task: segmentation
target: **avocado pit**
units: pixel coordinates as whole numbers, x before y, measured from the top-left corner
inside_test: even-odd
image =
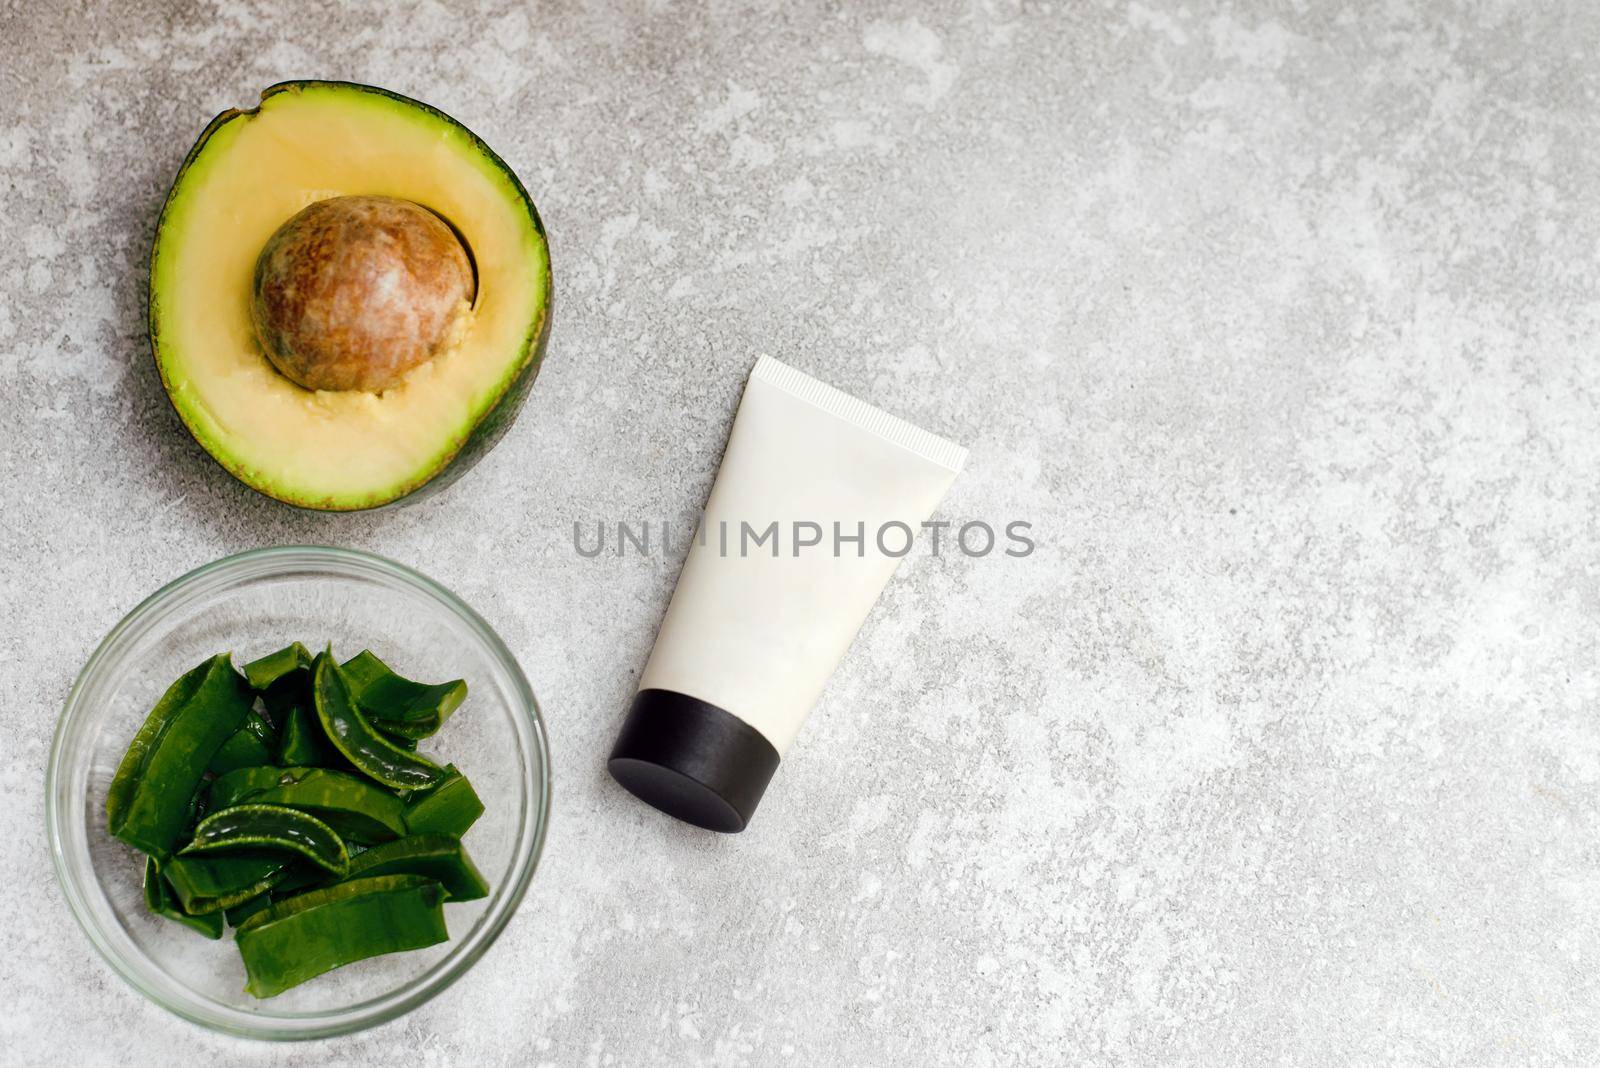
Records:
[[[339,196],[314,203],[287,220],[267,241],[255,266],[251,307],[253,325],[265,355],[282,374],[305,389],[378,392],[394,387],[410,370],[440,354],[457,339],[476,293],[470,256],[452,229],[434,213],[411,201],[385,196]]]

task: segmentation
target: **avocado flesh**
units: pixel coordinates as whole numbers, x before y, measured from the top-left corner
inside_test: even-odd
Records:
[[[295,82],[267,89],[258,108],[218,115],[190,152],[162,213],[152,262],[150,312],[152,343],[165,387],[179,415],[206,450],[242,482],[273,497],[302,507],[341,510],[375,507],[450,481],[486,451],[514,417],[538,369],[548,332],[551,290],[548,250],[537,212],[513,173],[470,130],[425,105],[371,87],[331,82]],[[458,344],[409,372],[400,385],[382,393],[307,391],[279,374],[262,353],[251,324],[250,295],[255,261],[267,239],[289,218],[314,200],[357,193],[389,195],[422,204],[449,221],[470,249],[477,271],[477,293],[468,327]]]

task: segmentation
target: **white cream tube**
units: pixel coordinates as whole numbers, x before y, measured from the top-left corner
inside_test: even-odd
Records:
[[[715,830],[742,831],[770,778],[882,590],[962,467],[966,450],[874,408],[771,358],[761,357],[750,376],[699,533],[688,555],[609,767],[627,789],[671,815]]]

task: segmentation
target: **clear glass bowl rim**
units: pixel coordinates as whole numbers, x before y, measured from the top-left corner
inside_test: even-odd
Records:
[[[412,568],[365,550],[315,545],[290,545],[244,550],[204,564],[163,585],[124,616],[98,644],[73,682],[54,733],[45,773],[45,828],[58,883],[72,914],[102,958],[137,991],[173,1014],[221,1033],[267,1040],[303,1040],[346,1034],[391,1021],[426,1002],[461,977],[494,943],[521,903],[541,855],[547,828],[551,791],[547,734],[537,702],[518,661],[486,621],[450,590]],[[526,762],[538,771],[539,788],[522,817],[504,891],[471,934],[465,948],[413,980],[378,997],[333,1012],[284,1016],[262,1016],[221,1004],[180,1001],[148,986],[105,936],[91,914],[65,846],[66,797],[58,797],[60,786],[71,778],[64,766],[66,741],[88,684],[126,641],[132,641],[192,595],[243,580],[304,571],[383,578],[421,592],[454,613],[480,639],[513,684],[517,714],[526,719],[528,729],[516,731]]]

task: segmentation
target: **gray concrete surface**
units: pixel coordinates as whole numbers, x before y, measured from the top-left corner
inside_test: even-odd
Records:
[[[1583,3],[1194,3],[881,5],[499,4],[474,11],[437,4],[6,4],[0,17],[0,397],[4,397],[0,761],[0,1043],[8,1063],[743,1065],[1589,1064],[1600,1041],[1600,357],[1598,11]],[[96,958],[56,892],[42,830],[42,768],[70,677],[102,634],[148,591],[193,566],[245,547],[302,541],[362,546],[423,568],[479,607],[519,655],[546,705],[556,764],[556,812],[543,865],[516,922],[468,978],[400,1023],[317,1046],[271,1047],[210,1036],[143,1001]],[[550,358],[524,416],[496,452],[446,495],[407,510],[356,518],[297,514],[237,486],[191,442],[164,400],[142,333],[145,264],[157,212],[180,157],[209,116],[293,75],[367,80],[431,101],[477,129],[526,179],[551,233],[559,300]],[[707,491],[744,373],[763,350],[972,446],[945,516],[1032,520],[1040,546],[1030,559],[911,558],[842,666],[749,833],[725,840],[673,825],[620,793],[601,766],[672,585],[677,559],[581,559],[570,548],[575,519],[687,514]]]

